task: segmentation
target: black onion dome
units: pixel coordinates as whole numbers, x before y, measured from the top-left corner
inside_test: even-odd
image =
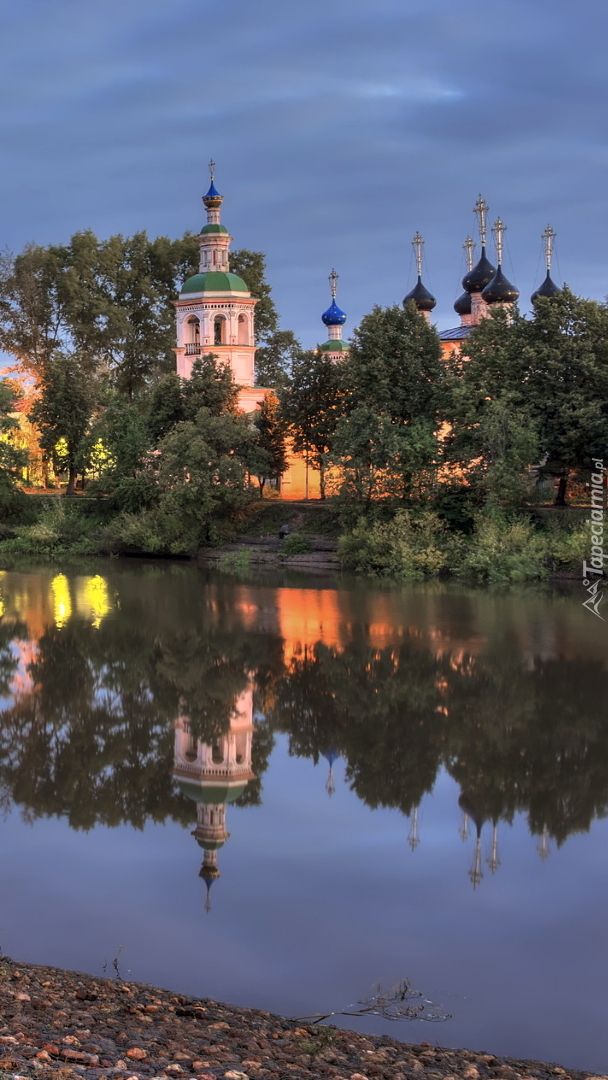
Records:
[[[455,302],[453,306],[456,313],[462,316],[471,314],[472,306],[470,293],[465,291],[461,295]]]
[[[430,312],[436,305],[436,300],[423,284],[420,275],[415,286],[404,298],[403,303],[404,307],[408,301],[413,300],[418,310],[425,312]]]
[[[462,281],[462,285],[466,292],[471,293],[481,292],[492,279],[496,271],[496,269],[487,258],[485,252],[485,246],[482,246],[480,258],[475,267],[466,274]]]
[[[551,298],[560,293],[561,289],[555,285],[550,276],[550,272],[547,271],[546,277],[540,286],[531,296],[531,301],[533,304],[538,297]]]
[[[481,294],[483,299],[487,304],[500,303],[513,303],[519,298],[519,291],[508,280],[503,273],[501,267],[499,266],[494,276],[487,286],[483,289]]]

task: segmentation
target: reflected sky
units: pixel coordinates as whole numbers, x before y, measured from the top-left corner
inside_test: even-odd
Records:
[[[192,993],[297,1015],[346,1009],[378,982],[387,987],[404,977],[453,1016],[442,1024],[333,1019],[399,1037],[560,1061],[572,1067],[607,1070],[602,1037],[605,1003],[608,765],[606,649],[595,623],[572,596],[556,593],[485,594],[437,584],[390,590],[354,584],[240,583],[186,566],[104,565],[87,574],[5,572],[0,579],[3,613],[0,622],[0,798],[3,805],[2,946],[16,958],[98,972],[118,953],[123,975]]]

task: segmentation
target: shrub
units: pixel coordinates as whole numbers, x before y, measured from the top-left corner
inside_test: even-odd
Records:
[[[282,550],[282,554],[286,557],[305,553],[310,551],[310,544],[307,538],[300,534],[295,533],[287,536],[283,544]]]
[[[245,547],[232,552],[228,552],[220,557],[218,564],[218,568],[224,572],[238,576],[248,574],[251,569],[251,553]]]
[[[67,554],[84,555],[91,555],[99,553],[100,545],[91,524],[80,515],[76,506],[59,497],[44,501],[37,521],[33,525],[13,527],[13,539],[2,542],[2,550],[4,554],[33,555],[54,558],[61,557]]]
[[[498,585],[521,582],[545,577],[547,572],[547,540],[535,531],[530,521],[524,517],[510,518],[498,513],[478,517],[476,532],[461,550],[454,571],[458,577],[479,582]]]
[[[338,548],[338,557],[345,569],[377,576],[395,577],[404,580],[419,580],[426,576],[438,574],[448,566],[450,543],[445,526],[435,511],[424,510],[417,514],[401,509],[390,522],[369,525],[363,518],[351,532],[340,538]]]

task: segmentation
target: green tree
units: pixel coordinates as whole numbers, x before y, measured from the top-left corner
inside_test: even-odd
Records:
[[[80,355],[56,352],[47,363],[40,388],[40,396],[27,416],[41,432],[40,445],[59,471],[68,470],[68,481],[66,495],[74,495],[78,468],[83,464],[82,454],[95,402],[90,379],[82,365]]]
[[[158,490],[159,498],[156,518],[167,550],[172,553],[191,552],[205,544],[217,541],[230,532],[239,513],[249,501],[247,478],[247,456],[254,434],[247,418],[237,414],[215,415],[205,408],[200,408],[194,421],[185,421],[177,425],[159,444]]]
[[[6,255],[0,265],[0,347],[15,357],[23,370],[40,380],[55,350],[79,353],[90,372],[102,372],[122,392],[132,397],[174,364],[174,300],[182,281],[192,270],[197,241],[188,234],[177,242],[161,237],[151,241],[143,231],[127,239],[119,235],[100,241],[90,230],[75,234],[67,245],[43,247],[29,244],[19,256]]]
[[[187,420],[194,421],[200,408],[205,408],[213,415],[217,416],[236,411],[239,387],[234,383],[230,369],[212,353],[195,359],[189,379],[182,379],[175,373],[166,376],[155,388],[152,394],[148,414],[148,425],[153,441],[157,443],[179,423]]]
[[[293,367],[301,353],[301,345],[291,331],[276,330],[267,336],[265,343],[258,348],[255,359],[256,385],[266,387],[270,387],[278,391],[283,391],[289,386]]]
[[[271,288],[265,280],[266,267],[264,253],[240,249],[231,253],[229,258],[231,271],[239,276],[245,281],[252,296],[258,300],[255,310],[255,339],[258,344],[266,343],[269,338],[276,333],[278,326],[278,315],[271,294]]]
[[[346,467],[346,488],[367,502],[380,493],[402,498],[422,493],[432,486],[439,456],[438,431],[445,404],[445,373],[437,335],[411,302],[404,307],[376,308],[364,318],[354,333],[348,361],[343,366],[346,420],[342,422],[335,456],[341,467]],[[365,432],[366,419],[370,430]]]
[[[3,379],[0,382],[0,501],[5,504],[7,497],[14,489],[19,478],[19,471],[26,463],[26,455],[13,444],[13,435],[17,430],[18,424],[14,414],[18,393],[14,385],[9,380]]]
[[[336,427],[342,408],[342,390],[341,371],[342,365],[331,360],[322,352],[309,351],[300,354],[293,362],[290,385],[282,396],[283,413],[288,426],[293,446],[296,452],[305,454],[310,465],[319,472],[320,494],[322,500],[326,494],[326,473]]]
[[[460,363],[455,373],[451,411],[453,427],[452,450],[471,461],[481,456],[481,467],[492,480],[497,470],[514,473],[535,462],[542,462],[538,474],[558,478],[557,505],[564,505],[569,476],[576,472],[589,470],[591,457],[604,455],[608,439],[608,307],[575,297],[566,287],[553,298],[541,298],[536,302],[534,319],[525,319],[516,312],[510,319],[500,310],[477,326],[467,341],[467,359]]]
[[[148,452],[151,448],[151,437],[145,418],[134,404],[115,394],[106,402],[91,426],[86,440],[88,448],[86,452],[90,468],[98,476],[93,489],[108,496],[110,509],[136,511],[150,504],[154,497],[154,486],[151,470],[146,468]]]
[[[165,376],[155,387],[151,396],[147,418],[148,427],[153,441],[155,444],[161,439],[178,423],[185,419],[182,385],[182,379],[174,372]]]
[[[288,468],[285,421],[282,415],[279,399],[272,391],[265,395],[261,408],[253,415],[253,422],[257,436],[250,449],[247,460],[250,473],[258,478],[260,498],[262,498],[266,479],[277,480]]]

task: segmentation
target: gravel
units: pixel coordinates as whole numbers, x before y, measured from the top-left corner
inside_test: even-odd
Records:
[[[194,999],[142,984],[94,977],[61,969],[18,963],[4,957],[0,962],[0,1078],[37,1077],[41,1080],[97,1080],[103,1076],[118,1080],[191,1080],[366,1080],[580,1080],[597,1075],[569,1070],[553,1064],[500,1057],[487,1053],[436,1048],[426,1043],[406,1044],[385,1036],[376,1037],[326,1026],[304,1024],[264,1011],[240,1008],[204,999]]]

